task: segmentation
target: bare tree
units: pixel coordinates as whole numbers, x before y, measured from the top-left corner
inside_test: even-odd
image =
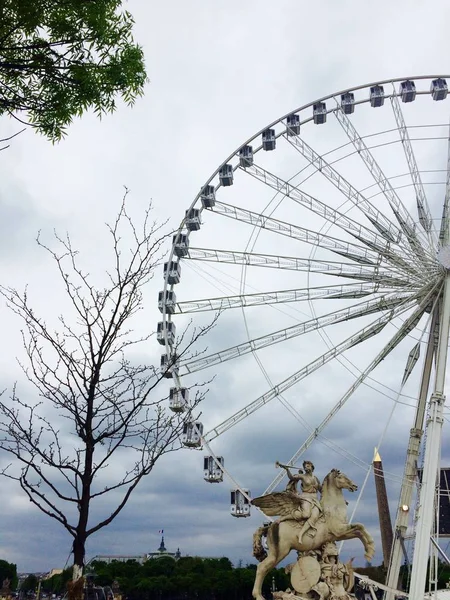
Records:
[[[193,412],[205,393],[200,386],[185,413],[177,414],[168,410],[166,400],[156,388],[163,376],[158,368],[145,364],[137,364],[129,358],[131,349],[149,339],[149,335],[135,336],[131,327],[133,318],[143,307],[142,289],[152,277],[161,260],[162,245],[167,237],[149,218],[148,210],[142,226],[138,228],[127,212],[124,199],[118,217],[109,230],[112,240],[114,267],[108,274],[108,285],[103,290],[93,286],[90,275],[81,270],[78,256],[68,236],[62,238],[55,234],[58,250],[52,250],[38,239],[38,244],[49,252],[54,260],[76,318],[71,323],[66,316],[59,316],[59,331],[53,331],[31,308],[27,294],[8,288],[0,289],[11,309],[22,318],[25,325],[22,335],[27,362],[21,365],[26,377],[36,390],[39,400],[35,402],[21,398],[16,386],[8,399],[0,397],[0,449],[13,457],[11,464],[0,474],[18,482],[30,501],[44,513],[59,522],[73,538],[74,580],[82,574],[87,539],[116,518],[143,477],[149,474],[160,457],[179,448],[184,422],[193,418]],[[114,495],[115,502],[113,510],[92,524],[92,506],[101,506],[107,494]],[[178,357],[188,352],[208,328],[186,333],[177,350]],[[128,231],[128,241],[122,236],[124,226]]]

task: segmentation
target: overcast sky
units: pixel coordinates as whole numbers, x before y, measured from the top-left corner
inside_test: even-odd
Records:
[[[18,137],[0,157],[0,239],[2,283],[23,289],[26,283],[35,306],[50,323],[59,314],[63,301],[49,257],[34,244],[38,230],[49,240],[53,230],[68,232],[95,277],[108,267],[107,239],[103,224],[116,216],[125,186],[130,189],[129,202],[134,215],[141,215],[151,199],[157,220],[170,219],[168,227],[176,228],[201,186],[230,153],[267,124],[302,105],[334,92],[375,81],[417,74],[448,73],[450,7],[447,2],[406,0],[367,2],[325,0],[320,3],[259,0],[217,2],[174,0],[168,2],[132,0],[126,4],[136,21],[135,37],[144,48],[150,83],[132,110],[123,107],[100,121],[88,114],[71,125],[66,139],[55,147],[30,129]],[[229,513],[229,481],[213,486],[202,481],[202,452],[185,451],[161,460],[150,477],[144,480],[116,521],[89,541],[87,558],[100,554],[141,554],[158,549],[160,529],[164,529],[167,549],[192,555],[229,557],[234,561],[251,562],[252,533],[262,522],[256,511],[250,519],[233,519]],[[303,426],[276,401],[214,441],[214,452],[223,456],[232,475],[255,496],[260,495],[276,474],[274,460],[287,461],[356,377],[337,364],[313,375],[287,396],[308,424]],[[320,479],[337,466],[362,485],[376,445],[384,435],[408,352],[416,342],[409,340],[391,359],[377,378],[394,390],[389,397],[365,386],[325,435],[305,456],[313,459]],[[19,571],[38,571],[64,567],[69,557],[71,541],[61,527],[35,510],[11,482],[1,481],[0,558],[17,563]],[[206,379],[217,373],[202,411],[206,429],[212,427],[268,389],[268,384],[253,358],[246,357],[204,374]],[[398,492],[408,431],[412,424],[413,410],[404,404],[396,406],[381,448],[393,512]],[[327,349],[317,336],[302,344],[295,340],[261,355],[271,380],[278,382]],[[2,389],[21,377],[14,358],[21,355],[20,325],[4,307],[0,308]],[[203,279],[197,268],[184,269],[178,299],[224,295],[224,285],[239,286],[240,271],[223,270],[215,282]],[[202,246],[244,251],[246,233],[232,222],[208,216],[201,231]],[[298,322],[311,308],[301,306],[278,313],[254,312],[247,317],[252,337]],[[224,317],[205,344],[212,349],[224,348],[247,339],[241,312]],[[374,487],[370,478],[356,514],[357,520],[366,523],[377,543],[376,565],[382,559],[375,513]],[[264,157],[268,169],[288,179],[303,166],[298,157],[284,149],[278,156]],[[160,272],[145,292],[145,311],[141,326],[153,331],[160,317],[155,300],[163,282]],[[348,356],[362,369],[383,345],[383,338],[352,351]],[[293,244],[283,241],[276,247],[264,236],[256,246],[258,252],[292,254]],[[241,198],[241,205],[254,210],[260,192],[268,202],[272,196],[245,181],[248,204]],[[314,229],[314,222],[301,222],[295,208],[283,205],[275,217]],[[380,131],[389,127],[377,113],[358,122],[369,131]],[[337,123],[330,124],[329,134],[315,141],[324,149],[337,145]],[[267,290],[266,274],[249,275],[247,290]],[[158,363],[161,349],[153,338],[145,349],[149,362]],[[343,550],[364,565],[362,547],[356,542]],[[2,117],[2,138],[17,131],[17,123]],[[285,287],[297,287],[288,274],[273,274],[273,281]],[[419,121],[434,106],[427,97],[414,114]],[[314,177],[307,190],[320,197],[327,191]],[[403,400],[411,404],[417,378],[412,377]],[[347,177],[354,176],[357,188],[369,185],[354,172],[349,162]],[[434,146],[420,155],[431,169]],[[355,331],[354,327],[337,331],[333,343]],[[402,165],[393,164],[389,176],[404,172]],[[445,143],[438,167],[446,168]],[[224,202],[237,203],[237,189]],[[440,107],[443,123],[448,122],[447,109]],[[318,303],[318,314],[331,310]],[[356,495],[347,495],[353,510]]]

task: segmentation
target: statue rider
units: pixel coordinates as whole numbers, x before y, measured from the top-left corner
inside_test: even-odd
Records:
[[[277,462],[276,464],[286,470],[289,480],[285,492],[297,493],[297,484],[300,480],[302,491],[300,495],[302,501],[302,511],[301,518],[306,520],[303,525],[299,535],[299,542],[302,543],[303,536],[310,530],[313,531],[309,533],[313,538],[317,530],[316,524],[323,512],[317,497],[317,494],[323,490],[320,482],[314,474],[314,464],[310,461],[303,461],[303,470],[299,468],[298,475],[291,474],[290,468]]]

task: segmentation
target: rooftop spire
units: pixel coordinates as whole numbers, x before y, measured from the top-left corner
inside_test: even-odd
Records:
[[[159,545],[158,551],[161,552],[167,552],[166,548],[165,547],[164,539],[164,535],[162,535],[161,540],[160,547]]]

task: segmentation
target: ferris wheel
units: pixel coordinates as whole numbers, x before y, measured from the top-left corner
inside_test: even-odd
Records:
[[[348,386],[333,399],[327,416],[314,427],[288,463],[295,463],[360,388],[369,384],[390,393],[379,371],[401,347],[405,359],[399,379],[403,387],[418,361],[421,347],[434,337],[437,324],[433,317],[442,298],[446,269],[450,268],[450,252],[445,237],[450,185],[449,132],[446,77],[442,75],[388,80],[344,90],[296,108],[267,126],[239,146],[202,185],[183,216],[164,267],[164,282],[157,301],[162,318],[157,327],[157,340],[163,347],[160,370],[170,381],[170,409],[189,414],[189,386],[203,369],[211,376],[232,371],[235,378],[244,382],[249,371],[258,369],[260,386],[245,386],[239,401],[209,412],[206,401],[201,420],[185,420],[183,442],[186,447],[205,448],[204,477],[207,482],[221,482],[225,472],[234,484],[231,506],[232,516],[250,516],[249,491],[237,484],[225,466],[226,458],[213,453],[214,440],[276,400],[301,419],[290,394],[308,379],[316,377],[329,365],[337,364],[349,374]],[[207,351],[189,358],[177,357],[177,324],[187,318],[197,325],[208,324],[219,313]],[[279,485],[283,472],[267,486],[266,494]]]

